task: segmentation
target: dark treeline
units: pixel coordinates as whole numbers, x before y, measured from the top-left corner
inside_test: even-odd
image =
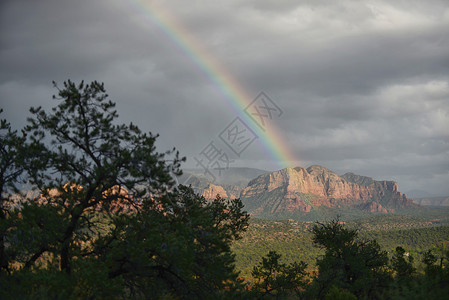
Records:
[[[218,197],[213,201],[207,201],[187,187],[175,185],[174,176],[181,174],[180,165],[184,160],[175,149],[161,153],[155,151],[156,135],[142,132],[136,125],[116,124],[118,115],[102,84],[97,82],[77,84],[67,81],[54,97],[58,103],[50,112],[40,108],[30,108],[33,116],[19,134],[7,120],[2,120],[0,130],[0,299],[265,299],[352,299],[419,298],[423,295],[436,299],[448,294],[448,253],[443,248],[440,253],[428,252],[424,255],[425,273],[418,274],[414,266],[414,258],[401,247],[397,247],[391,260],[375,240],[361,239],[357,230],[348,229],[338,221],[311,225],[310,232],[314,245],[321,255],[316,258],[316,272],[311,272],[307,262],[299,260],[288,264],[282,263],[280,254],[271,250],[251,271],[252,280],[241,279],[235,265],[235,256],[231,247],[248,228],[249,218],[240,200],[228,200]],[[24,194],[23,185],[31,189]]]

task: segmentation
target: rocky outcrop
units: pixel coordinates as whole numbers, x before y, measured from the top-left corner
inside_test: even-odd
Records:
[[[212,184],[210,184],[202,190],[201,194],[204,198],[209,199],[215,199],[218,194],[221,198],[235,199],[238,198],[242,189],[237,186],[227,185],[228,186],[223,186]]]
[[[228,198],[233,199],[239,198],[241,193],[243,189],[244,188],[237,185],[222,185],[223,188],[226,192],[228,196]]]
[[[223,188],[223,187],[212,184],[209,184],[202,192],[201,194],[204,198],[209,199],[214,199],[218,195],[223,198],[227,198],[228,196],[226,192]]]
[[[373,201],[371,201],[361,206],[362,209],[369,212],[374,213],[388,213],[387,209],[382,207],[382,205],[377,202]]]
[[[290,215],[298,212],[307,213],[320,208],[348,208],[362,210],[367,212],[388,213],[402,208],[414,206],[412,202],[399,192],[397,183],[392,181],[377,181],[371,178],[350,173],[340,176],[334,172],[321,166],[314,165],[306,169],[300,167],[283,169],[275,172],[264,174],[249,182],[248,186],[240,193],[246,209],[254,215],[264,215],[271,214]]]
[[[258,170],[260,169],[242,168],[231,168],[223,172],[222,176],[218,177],[216,181],[211,182],[209,178],[204,175],[204,171],[198,170],[191,170],[176,178],[176,183],[192,187],[195,193],[199,194],[210,200],[216,198],[217,194],[224,198],[233,199],[239,198],[241,192],[247,185],[250,180],[268,171]]]

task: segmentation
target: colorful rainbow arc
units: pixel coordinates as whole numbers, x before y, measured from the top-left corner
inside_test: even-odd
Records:
[[[237,114],[258,136],[264,148],[265,152],[273,158],[281,169],[288,167],[297,160],[281,137],[272,126],[268,126],[264,131],[258,126],[254,122],[243,110],[254,100],[247,93],[234,79],[225,68],[221,66],[213,56],[206,52],[189,32],[159,6],[153,2],[142,0],[128,0],[131,5],[148,21],[155,26],[201,71],[207,79],[211,81]]]

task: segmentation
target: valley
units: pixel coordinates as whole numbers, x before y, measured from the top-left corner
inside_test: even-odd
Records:
[[[358,230],[360,240],[376,240],[383,250],[387,251],[390,259],[398,246],[404,248],[415,260],[415,267],[422,273],[424,267],[422,260],[424,252],[449,241],[449,209],[447,205],[448,197],[410,199],[400,191],[397,182],[385,180],[378,181],[372,178],[351,173],[340,175],[322,166],[314,165],[307,168],[298,167],[269,172],[257,169],[235,168],[230,173],[214,182],[208,181],[206,176],[197,170],[191,170],[183,175],[197,192],[207,199],[213,199],[218,195],[223,198],[231,199],[240,198],[251,216],[249,228],[243,235],[242,239],[234,242],[232,248],[236,256],[236,267],[242,277],[252,279],[251,271],[269,251],[275,251],[281,255],[281,262],[287,264],[302,261],[308,264],[308,272],[316,271],[316,260],[325,253],[312,243],[313,234],[311,230],[317,222],[326,222],[337,219],[348,228]]]
[[[251,270],[271,249],[282,255],[281,262],[288,263],[301,260],[309,264],[309,271],[313,271],[315,267],[315,260],[325,252],[314,246],[312,240],[313,235],[311,229],[315,223],[309,221],[303,222],[292,220],[266,220],[252,218],[248,230],[241,239],[233,244],[233,250],[236,255],[236,266],[243,278],[251,277]],[[342,221],[349,229],[359,229],[360,239],[377,240],[383,250],[387,251],[391,257],[396,247],[401,246],[415,258],[416,267],[422,271],[424,266],[421,262],[423,253],[427,250],[434,249],[439,244],[449,242],[449,210],[444,210],[439,213],[433,212],[426,217],[440,217],[433,220],[427,218],[399,215],[383,215],[346,222]]]

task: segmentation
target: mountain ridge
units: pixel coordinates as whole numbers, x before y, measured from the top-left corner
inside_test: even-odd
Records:
[[[242,183],[238,186],[216,183],[202,184],[199,193],[208,199],[214,198],[217,194],[224,198],[241,198],[246,210],[253,216],[263,218],[275,218],[316,219],[333,214],[349,214],[353,215],[378,213],[383,214],[393,213],[406,209],[413,209],[420,206],[415,204],[403,194],[399,192],[397,183],[393,181],[375,179],[350,172],[340,175],[331,170],[319,165],[312,165],[307,168],[300,167],[286,168],[271,172],[262,172],[250,181],[246,175],[247,184],[245,188]],[[234,171],[233,177],[239,178],[238,172]]]
[[[294,217],[299,214],[305,214],[322,209],[338,209],[357,210],[372,213],[393,213],[398,210],[417,206],[403,194],[398,191],[398,184],[393,181],[378,181],[369,177],[348,173],[341,176],[327,168],[317,165],[313,165],[305,169],[301,167],[289,168],[261,175],[249,182],[247,187],[243,190],[240,196],[247,210],[254,216],[263,217],[287,216]]]
[[[449,197],[419,197],[421,198],[415,197],[417,198],[412,198],[412,201],[417,204],[424,206],[446,207],[449,207]]]

